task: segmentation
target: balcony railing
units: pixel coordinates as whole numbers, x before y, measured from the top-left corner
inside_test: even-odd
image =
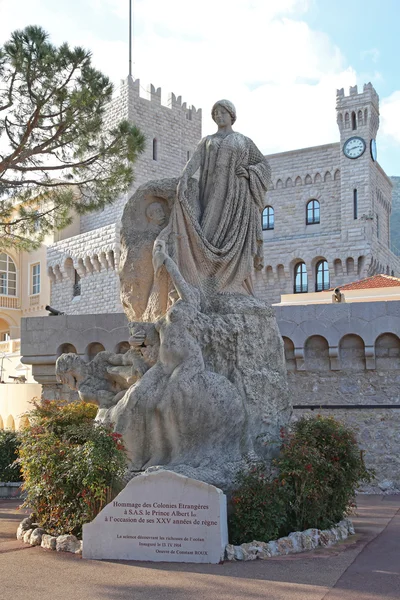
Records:
[[[0,343],[0,353],[11,354],[16,353],[20,351],[20,339],[14,339],[10,340],[2,341]]]
[[[0,307],[2,308],[15,309],[20,309],[21,304],[20,303],[20,299],[16,296],[14,296],[0,295]]]

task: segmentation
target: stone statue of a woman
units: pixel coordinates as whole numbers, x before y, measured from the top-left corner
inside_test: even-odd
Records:
[[[205,296],[221,292],[252,293],[251,274],[253,268],[262,268],[263,259],[261,213],[265,206],[265,194],[270,181],[270,170],[268,162],[250,139],[231,129],[236,119],[236,109],[229,100],[220,100],[212,107],[212,116],[218,127],[217,132],[202,139],[192,157],[188,162],[180,179],[177,191],[177,199],[172,210],[168,227],[160,234],[160,238],[167,241],[170,254],[178,265],[185,279],[200,290]],[[199,172],[198,186],[188,185],[190,178]]]

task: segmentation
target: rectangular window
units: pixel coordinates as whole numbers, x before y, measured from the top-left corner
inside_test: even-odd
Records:
[[[0,273],[0,294],[3,295],[7,295],[7,273]]]
[[[31,266],[31,295],[35,295],[40,293],[40,263],[38,263]]]
[[[379,216],[377,212],[376,214],[376,232],[378,240],[380,236],[379,220]]]
[[[75,274],[73,290],[73,297],[81,296],[81,278],[77,271],[75,269]]]
[[[358,194],[357,189],[354,189],[353,192],[353,217],[355,221],[358,217]]]

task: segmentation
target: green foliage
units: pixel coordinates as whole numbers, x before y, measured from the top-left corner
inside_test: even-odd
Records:
[[[69,223],[73,212],[83,213],[102,208],[128,189],[133,180],[132,164],[144,148],[145,138],[137,127],[125,120],[113,129],[106,128],[104,121],[106,107],[112,98],[113,86],[109,79],[91,66],[91,52],[79,47],[71,48],[65,43],[58,48],[48,42],[48,34],[39,26],[29,26],[22,30],[13,32],[10,39],[0,50],[0,141],[2,149],[0,156],[0,235],[3,247],[12,246],[27,249],[37,246],[47,232],[64,227]]]
[[[0,482],[17,482],[22,481],[21,471],[19,464],[14,462],[18,459],[19,438],[17,433],[15,432],[4,430],[0,430]]]
[[[229,521],[229,530],[231,543],[236,544],[256,540],[272,540],[278,536],[285,523],[285,498],[278,479],[271,480],[264,464],[259,463],[252,466],[246,471],[240,472],[236,480],[237,488],[231,498],[233,509]]]
[[[69,533],[80,536],[83,523],[93,520],[97,513],[122,489],[122,479],[126,466],[126,456],[121,437],[110,429],[93,421],[98,409],[94,404],[80,402],[65,404],[52,401],[36,404],[34,410],[29,413],[30,426],[21,433],[20,461],[24,478],[24,488],[27,495],[24,505],[32,510],[38,522],[49,532],[54,534]]]
[[[292,433],[285,438],[280,456],[277,462],[281,480],[285,481],[288,494],[287,526],[292,530],[303,530],[310,527],[327,528],[341,520],[348,509],[350,503],[354,498],[355,491],[361,481],[370,481],[370,475],[365,466],[362,453],[358,447],[354,433],[343,424],[332,417],[317,416],[313,418],[304,417],[295,423]]]
[[[331,417],[327,418],[319,415],[311,418],[303,417],[294,424],[292,432],[287,434],[282,431],[282,444],[279,457],[274,461],[277,472],[276,478],[268,477],[264,466],[257,465],[245,473],[240,473],[237,480],[238,486],[232,497],[233,510],[230,520],[230,536],[234,543],[242,543],[254,540],[267,541],[294,531],[301,531],[311,527],[325,529],[340,521],[347,512],[354,499],[355,491],[362,481],[369,482],[372,474],[366,469],[362,453],[359,449],[353,432],[340,422]]]

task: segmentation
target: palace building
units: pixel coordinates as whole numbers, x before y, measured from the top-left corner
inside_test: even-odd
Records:
[[[279,302],[281,294],[318,292],[379,273],[395,276],[400,275],[400,260],[391,250],[390,228],[393,183],[377,162],[376,138],[379,126],[379,98],[372,84],[367,83],[360,94],[356,86],[350,88],[350,93],[346,96],[343,89],[337,91],[336,109],[340,140],[331,144],[268,155],[273,176],[272,189],[268,192],[263,217],[265,268],[256,274],[258,296],[273,302]]]

